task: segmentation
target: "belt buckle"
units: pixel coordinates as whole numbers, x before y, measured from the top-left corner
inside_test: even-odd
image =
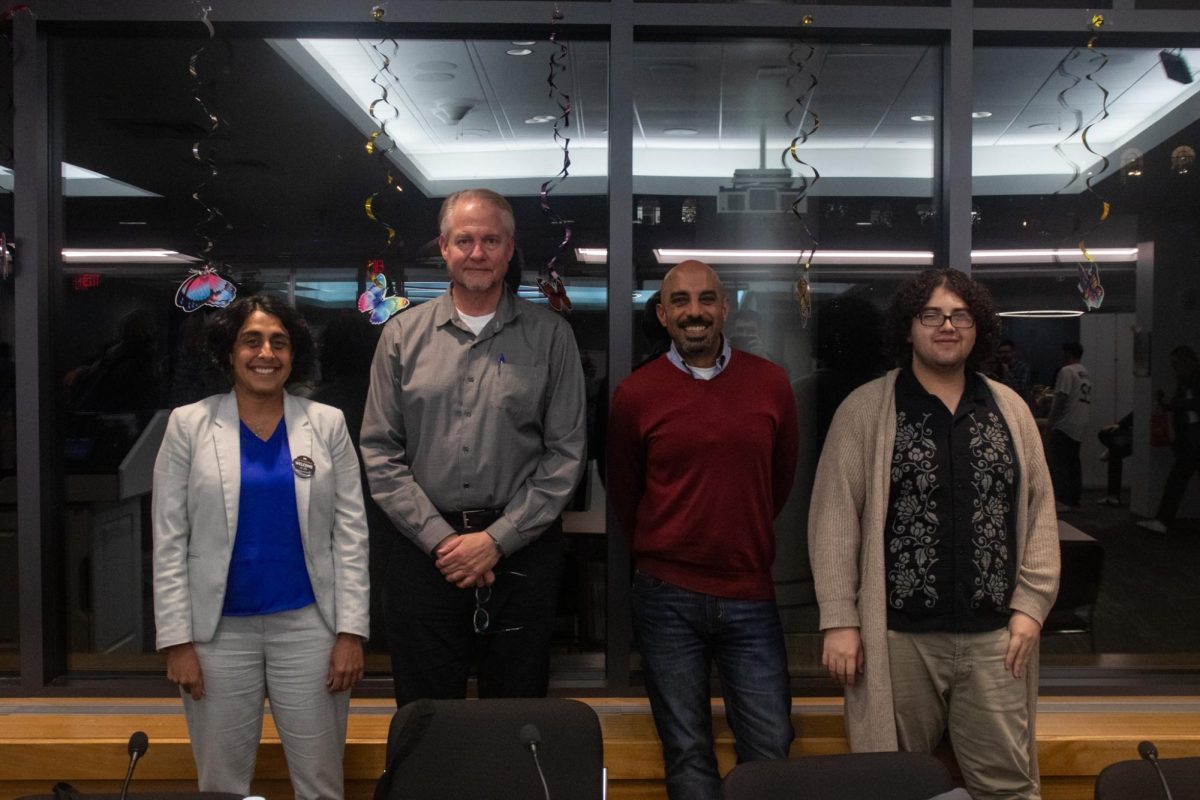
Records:
[[[472,520],[480,513],[480,509],[474,509],[470,510],[465,510],[461,511],[462,525],[463,530],[469,532],[474,530],[478,526],[472,525]]]

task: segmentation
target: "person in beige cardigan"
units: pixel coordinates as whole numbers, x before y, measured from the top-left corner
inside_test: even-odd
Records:
[[[856,752],[932,748],[929,725],[948,727],[968,788],[976,798],[1039,797],[1034,721],[1038,678],[1037,643],[1041,626],[1058,593],[1059,551],[1053,492],[1038,430],[1026,403],[1008,387],[966,370],[986,358],[998,326],[987,290],[957,270],[928,271],[898,293],[891,314],[904,367],[857,388],[838,409],[824,445],[814,485],[809,520],[809,543],[824,643],[823,663],[845,688],[845,718],[851,749]],[[907,456],[897,447],[897,380],[908,397],[928,392],[921,402],[944,404],[952,417],[959,402],[982,402],[1002,419],[1008,436],[997,451],[1015,464],[1004,500],[1003,528],[1016,548],[1003,551],[1009,577],[992,613],[1001,615],[998,631],[956,634],[957,618],[947,626],[952,632],[901,634],[906,642],[944,635],[959,643],[976,636],[996,639],[1003,663],[992,683],[1009,692],[1017,680],[1018,714],[987,715],[969,711],[975,698],[956,681],[963,664],[950,665],[950,682],[942,684],[926,654],[906,661],[901,675],[907,687],[928,680],[932,709],[899,709],[893,690],[898,657],[888,646],[899,641],[889,623],[889,600],[896,608],[897,587],[887,573],[896,566],[897,533],[886,531],[897,463]],[[978,532],[953,522],[952,547],[958,547]],[[997,748],[987,726],[1005,728],[1011,747]],[[965,717],[985,728],[982,738],[960,721]],[[946,485],[933,500],[952,501],[953,490]],[[1016,765],[1017,777],[1005,776],[1006,760]],[[946,591],[929,579],[928,592]],[[982,662],[967,665],[982,673]],[[1014,727],[1009,717],[1025,720]]]

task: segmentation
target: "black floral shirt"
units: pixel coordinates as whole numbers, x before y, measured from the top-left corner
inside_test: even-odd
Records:
[[[1015,574],[1015,507],[1018,467],[1009,430],[985,382],[976,373],[968,372],[963,395],[954,414],[936,397],[926,392],[910,369],[903,369],[896,381],[896,436],[892,459],[890,497],[885,531],[888,629],[907,632],[951,631],[968,632],[995,630],[1007,624]]]

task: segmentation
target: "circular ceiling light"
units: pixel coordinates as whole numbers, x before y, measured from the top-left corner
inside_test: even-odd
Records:
[[[976,111],[971,114],[974,119],[984,119],[993,116],[992,112],[986,111]]]
[[[527,56],[532,54],[533,50],[526,47],[505,50],[506,54],[512,56]]]
[[[909,118],[915,122],[930,122],[935,121],[936,117],[932,115],[923,115],[913,115]]]
[[[542,124],[551,122],[557,118],[553,115],[536,115],[536,116],[526,119],[524,124]]]
[[[999,312],[997,316],[1015,318],[1038,319],[1054,319],[1079,317],[1084,315],[1084,311],[1072,310],[1040,309],[1042,310],[1031,310],[1009,311]]]
[[[458,68],[457,64],[453,62],[438,60],[431,60],[417,63],[415,67],[420,70],[434,72],[441,72],[454,70]]]
[[[442,72],[430,72],[419,74],[413,77],[415,82],[443,82],[452,81],[455,77],[454,73]]]
[[[668,128],[663,130],[663,134],[669,136],[694,136],[699,134],[698,130],[693,128],[677,127],[675,128]]]
[[[537,41],[530,40],[526,41],[512,41],[511,44],[515,46],[522,47],[531,47],[535,45]]]

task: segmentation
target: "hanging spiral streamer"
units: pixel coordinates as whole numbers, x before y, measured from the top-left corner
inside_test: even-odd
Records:
[[[798,150],[820,127],[819,115],[810,110],[811,98],[819,83],[816,73],[806,68],[816,50],[809,44],[794,44],[789,53],[788,60],[792,70],[785,84],[789,90],[798,91],[793,105],[784,115],[785,125],[796,133],[781,155],[782,167],[790,169],[793,163],[797,167],[799,186],[790,207],[791,213],[796,217],[808,241],[808,246],[801,249],[796,266],[796,278],[793,285],[793,295],[799,307],[802,325],[806,327],[811,315],[811,287],[806,276],[820,242],[808,226],[801,204],[821,177],[819,170],[799,157]],[[809,17],[804,24],[812,24]]]
[[[539,195],[541,207],[551,225],[563,227],[563,237],[545,268],[546,276],[537,278],[538,287],[554,310],[567,314],[573,309],[561,276],[557,270],[558,259],[565,253],[572,236],[570,221],[563,218],[552,209],[549,200],[550,193],[569,177],[570,157],[569,149],[570,141],[562,132],[569,127],[572,108],[571,96],[562,90],[557,83],[558,76],[567,71],[568,49],[565,43],[560,40],[558,26],[564,16],[556,5],[552,15],[551,30],[549,41],[553,47],[549,59],[549,70],[547,78],[549,89],[548,96],[556,102],[560,112],[553,124],[553,141],[562,148],[563,162],[560,171],[554,176],[541,184]]]
[[[218,177],[214,151],[210,147],[206,153],[203,145],[226,125],[224,118],[207,97],[208,91],[200,72],[199,61],[207,49],[207,45],[202,45],[189,57],[187,70],[192,87],[193,99],[205,118],[204,132],[193,143],[191,149],[192,159],[205,170],[205,175],[190,195],[202,210],[204,218],[192,228],[201,244],[199,254],[205,261],[201,268],[191,270],[176,292],[175,305],[189,313],[205,306],[221,308],[232,302],[237,294],[236,285],[219,273],[219,266],[213,259],[216,237],[232,228],[219,208],[205,200],[205,189]],[[211,6],[199,6],[199,20],[205,27],[210,43],[215,37],[215,30],[209,18]]]
[[[388,129],[389,125],[399,118],[400,111],[390,100],[389,84],[396,79],[391,69],[392,60],[400,47],[394,38],[382,38],[371,46],[380,65],[371,79],[371,83],[379,90],[379,96],[371,102],[367,110],[376,127],[369,135],[364,145],[366,153],[381,163],[385,178],[385,187],[369,195],[364,201],[364,212],[370,221],[383,228],[386,237],[383,246],[377,255],[368,261],[365,291],[358,297],[357,310],[369,314],[372,324],[383,324],[392,316],[410,305],[410,301],[404,296],[404,272],[401,264],[399,280],[391,287],[384,273],[384,256],[394,249],[397,243],[397,232],[394,225],[380,216],[375,204],[386,191],[402,192],[402,188],[393,172],[389,154],[395,148],[395,141]],[[383,22],[386,15],[386,5],[376,5],[370,10],[374,22]]]
[[[1098,200],[1099,209],[1093,222],[1084,231],[1082,221],[1077,214],[1071,213],[1072,227],[1067,237],[1076,239],[1083,259],[1077,264],[1078,276],[1077,286],[1086,309],[1091,310],[1101,308],[1105,293],[1100,278],[1098,266],[1086,243],[1087,239],[1110,216],[1111,204],[1094,189],[1094,183],[1103,177],[1110,164],[1110,159],[1092,148],[1088,138],[1091,130],[1110,116],[1108,108],[1109,92],[1095,77],[1108,63],[1109,57],[1094,47],[1105,18],[1100,14],[1094,14],[1090,20],[1091,35],[1084,47],[1073,47],[1058,63],[1054,72],[1069,80],[1071,84],[1058,93],[1058,104],[1074,118],[1074,125],[1071,131],[1053,146],[1054,151],[1072,166],[1072,178],[1054,194],[1060,194],[1076,182],[1082,173],[1081,167],[1065,154],[1061,146],[1078,134],[1083,148],[1101,161],[1098,169],[1093,169],[1086,179],[1086,192]],[[1098,88],[1101,94],[1101,112],[1084,125],[1082,110],[1071,105],[1067,100],[1067,94],[1086,80]],[[1090,70],[1081,77],[1068,69],[1068,65],[1082,57],[1086,50]]]

